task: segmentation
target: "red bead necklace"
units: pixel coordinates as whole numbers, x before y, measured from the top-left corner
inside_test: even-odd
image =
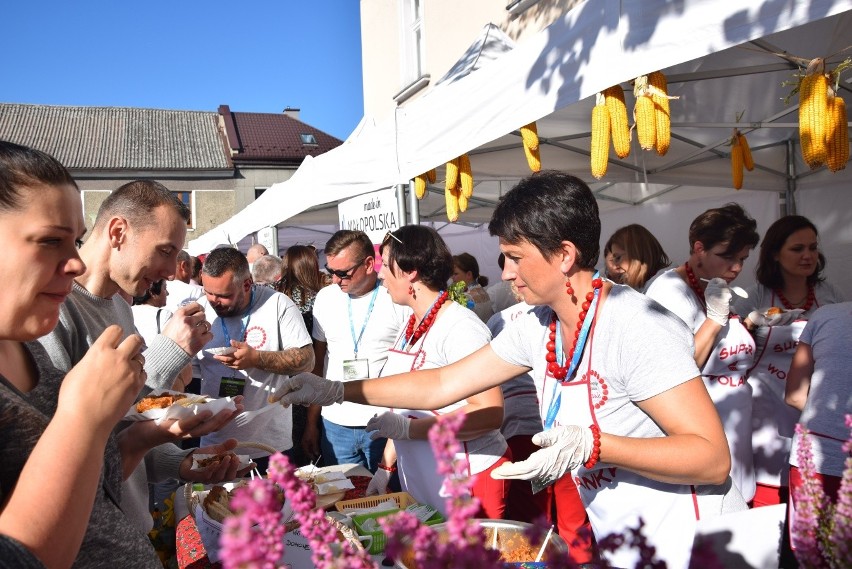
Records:
[[[704,291],[701,287],[697,279],[688,262],[686,262],[684,266],[689,286],[695,293],[698,297],[703,306],[705,302],[704,295]]]
[[[809,285],[805,303],[800,308],[807,312],[815,303],[815,290],[813,286]],[[792,303],[790,303],[784,295],[781,289],[774,289],[774,292],[781,302],[784,308],[788,310],[792,310],[795,308]]]
[[[409,319],[406,329],[405,334],[406,343],[413,345],[427,332],[433,323],[440,309],[449,296],[449,291],[443,291],[433,304],[431,308],[424,316],[420,323],[415,330],[416,315],[412,314]]]
[[[571,349],[565,360],[566,366],[560,366],[556,352],[556,345],[558,318],[554,311],[549,327],[549,340],[546,344],[547,353],[546,358],[548,365],[548,371],[558,380],[564,380],[567,376],[568,370],[577,347],[578,340],[590,307],[595,295],[595,290],[603,288],[603,281],[599,278],[595,278],[592,282],[593,291],[587,293],[586,298],[582,305],[577,324]]]

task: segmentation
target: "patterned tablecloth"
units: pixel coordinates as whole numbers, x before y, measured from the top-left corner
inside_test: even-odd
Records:
[[[213,563],[208,559],[207,554],[196,526],[194,518],[188,514],[178,522],[176,529],[176,549],[178,568],[183,569],[217,569],[221,568],[221,563]],[[355,499],[364,497],[370,480],[370,476],[348,476],[355,488],[347,490],[343,500]]]

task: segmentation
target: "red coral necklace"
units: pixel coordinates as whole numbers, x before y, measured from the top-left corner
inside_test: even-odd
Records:
[[[416,316],[412,313],[408,321],[405,333],[405,343],[413,345],[427,332],[432,325],[440,309],[449,296],[449,291],[442,291],[437,298],[429,310],[425,314],[419,325],[415,328]]]
[[[556,351],[558,331],[558,317],[554,311],[549,327],[549,340],[546,344],[547,352],[546,356],[548,371],[558,380],[563,380],[568,376],[570,367],[576,368],[577,363],[573,361],[583,327],[593,300],[598,296],[603,285],[602,279],[596,277],[592,282],[593,291],[588,292],[582,305],[571,349],[564,361],[566,365],[562,366],[558,363],[558,357]],[[579,342],[581,354],[585,341],[585,335],[583,341]]]
[[[800,308],[807,312],[815,303],[815,290],[813,286],[809,285],[805,303]],[[774,292],[781,302],[784,308],[788,310],[792,310],[796,308],[784,295],[781,289],[774,289]]]

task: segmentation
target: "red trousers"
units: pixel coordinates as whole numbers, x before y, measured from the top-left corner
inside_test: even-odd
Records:
[[[480,502],[479,517],[490,519],[505,519],[507,500],[510,494],[511,480],[503,480],[493,479],[489,473],[505,462],[512,461],[512,455],[511,448],[507,448],[502,457],[486,470],[476,475],[471,492]]]

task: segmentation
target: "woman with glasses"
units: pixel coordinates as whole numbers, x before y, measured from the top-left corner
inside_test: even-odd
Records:
[[[752,449],[752,390],[745,378],[754,361],[755,343],[742,321],[731,309],[732,293],[729,285],[741,272],[745,261],[759,240],[755,222],[739,204],[731,203],[719,208],[709,209],[694,219],[689,229],[690,256],[684,264],[663,273],[650,284],[647,294],[683,320],[693,332],[695,345],[694,358],[701,371],[702,377],[724,425],[732,460],[731,477],[746,501],[751,501],[755,492],[754,460]]]
[[[842,294],[823,278],[826,261],[819,249],[819,236],[815,225],[804,216],[790,215],[778,219],[767,230],[762,240],[756,270],[757,284],[748,289],[748,298],[735,298],[736,311],[747,316],[746,324],[751,326],[757,346],[755,364],[748,373],[753,390],[753,444],[757,485],[754,506],[760,506],[787,503],[789,495],[788,461],[795,424],[799,421],[800,412],[785,403],[785,385],[799,338],[810,316],[821,306],[844,301]]]
[[[380,246],[383,262],[380,276],[394,303],[410,308],[413,312],[389,353],[381,376],[446,366],[463,358],[487,344],[491,338],[489,330],[474,313],[449,299],[446,283],[453,268],[453,260],[443,240],[434,229],[410,224],[388,234]],[[397,470],[402,488],[420,502],[431,505],[446,513],[442,490],[443,477],[438,474],[438,467],[428,440],[428,431],[440,415],[466,413],[466,421],[458,435],[464,446],[463,458],[468,459],[470,474],[476,478],[471,492],[480,502],[480,516],[500,520],[504,515],[509,486],[508,480],[494,480],[489,474],[512,457],[500,430],[503,418],[503,397],[498,386],[455,403],[432,411],[421,411],[397,408],[371,419],[366,426],[372,437],[386,437],[388,441],[382,459],[368,489],[367,494],[385,493],[391,472]],[[414,374],[410,387],[428,389],[430,385]]]
[[[617,532],[626,535],[642,521],[648,542],[670,569],[688,566],[697,521],[747,507],[729,481],[730,459],[723,428],[694,361],[692,335],[683,322],[653,301],[626,286],[606,282],[594,271],[599,257],[600,221],[596,199],[584,181],[564,173],[551,171],[531,174],[499,200],[488,229],[500,239],[500,247],[506,256],[503,278],[513,282],[532,310],[509,323],[489,345],[448,366],[366,381],[332,382],[305,373],[288,379],[276,395],[286,404],[333,404],[341,401],[424,409],[440,408],[529,372],[535,383],[544,431],[534,436],[533,442],[542,448],[520,463],[506,463],[492,472],[492,477],[515,478],[514,483],[533,483],[533,490],[549,486],[563,476],[571,476],[585,505],[597,540]],[[604,554],[612,566],[631,567],[640,562],[639,551],[625,547]]]

